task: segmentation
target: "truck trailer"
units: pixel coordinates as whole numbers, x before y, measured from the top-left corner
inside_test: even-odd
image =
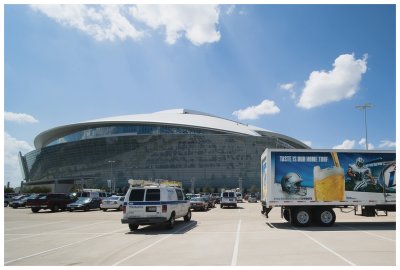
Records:
[[[353,212],[358,215],[371,217],[385,215],[390,211],[396,211],[396,151],[341,150],[285,149],[266,149],[261,157],[261,196],[262,212],[268,219],[268,213],[275,207],[281,207],[281,217],[295,226],[305,227],[313,223],[322,226],[332,226],[336,220],[336,215],[333,209],[336,208],[343,212]]]

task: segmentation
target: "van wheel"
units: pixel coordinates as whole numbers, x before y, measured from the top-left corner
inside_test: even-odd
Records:
[[[175,215],[174,211],[171,215],[171,216],[167,223],[167,227],[168,229],[172,229],[174,227],[175,223]]]
[[[139,225],[135,224],[129,224],[129,227],[130,231],[134,231],[138,229]]]
[[[186,221],[187,222],[191,220],[191,211],[189,208],[188,211],[186,215],[184,217],[184,221]]]

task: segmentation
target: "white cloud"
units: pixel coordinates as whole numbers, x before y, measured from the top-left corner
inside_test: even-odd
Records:
[[[355,59],[353,54],[343,54],[336,58],[331,71],[314,71],[310,74],[309,78],[305,83],[305,87],[302,92],[300,99],[297,106],[308,109],[344,99],[348,99],[355,95],[359,89],[359,86],[362,76],[367,70],[367,55],[364,55],[363,59]]]
[[[118,38],[124,41],[127,37],[137,41],[143,37],[143,32],[136,29],[124,14],[124,10],[127,7],[116,5],[105,5],[101,6],[87,5],[31,5],[32,9],[39,11],[63,25],[73,27],[78,29],[100,41],[108,40],[112,41]]]
[[[346,140],[348,139],[344,140],[342,144],[334,146],[333,149],[353,149],[355,145],[355,140]]]
[[[18,113],[8,112],[4,112],[4,117],[5,121],[15,122],[22,123],[38,123],[39,121],[32,116],[24,113]]]
[[[4,175],[5,179],[4,184],[7,184],[9,181],[13,187],[19,186],[23,178],[21,174],[18,157],[20,152],[24,154],[30,151],[34,150],[34,148],[24,141],[18,140],[10,135],[5,131],[4,138]]]
[[[275,104],[275,102],[267,99],[263,101],[262,102],[262,103],[258,105],[249,107],[245,109],[241,109],[233,112],[233,115],[237,116],[239,120],[248,119],[257,119],[260,115],[275,114],[280,112],[280,110]]]
[[[281,89],[287,91],[291,94],[291,98],[294,99],[296,98],[296,92],[294,90],[295,84],[294,82],[292,83],[280,84],[279,87]]]
[[[381,140],[381,143],[379,144],[379,148],[396,148],[396,142],[394,142],[387,140]]]
[[[235,5],[231,5],[227,8],[226,13],[227,15],[231,15],[234,11],[235,9]]]
[[[310,141],[302,141],[303,143],[310,147],[312,146],[312,142]]]
[[[219,9],[217,5],[137,5],[137,6],[130,8],[131,13],[136,19],[145,23],[154,30],[161,28],[165,29],[166,35],[166,42],[169,44],[173,44],[184,34],[186,38],[196,45],[201,45],[205,43],[210,43],[219,41],[221,36],[219,31],[215,28],[219,21]]]
[[[183,35],[195,45],[220,41],[220,33],[215,29],[219,22],[219,9],[218,5],[138,5],[134,6],[122,5],[31,5],[32,9],[40,12],[53,19],[63,25],[76,28],[99,41],[113,41],[117,39],[124,40],[129,38],[135,41],[141,40],[145,35],[149,34],[151,29],[156,30],[160,28],[166,32],[166,43],[173,44]]]
[[[366,140],[365,138],[361,138],[359,142],[358,141],[359,145],[360,145],[365,149],[366,144]],[[375,148],[373,144],[369,143],[368,144],[368,150],[373,150]]]

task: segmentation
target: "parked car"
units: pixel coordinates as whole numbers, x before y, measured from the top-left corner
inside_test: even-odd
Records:
[[[207,202],[208,204],[208,208],[214,208],[215,206],[215,199],[210,195],[204,195],[200,197],[204,198]]]
[[[75,210],[79,210],[88,211],[91,209],[96,209],[100,208],[101,199],[100,198],[80,197],[75,201],[67,205],[67,210],[71,212]]]
[[[16,208],[19,206],[17,205],[22,204],[21,200],[23,200],[25,198],[29,197],[29,195],[24,194],[26,195],[19,195],[12,197],[10,202],[9,203],[9,207],[14,207],[14,205],[16,205],[17,207],[14,208]],[[26,200],[23,202],[26,203]]]
[[[257,203],[257,196],[255,194],[251,194],[250,196],[249,194],[248,201],[250,203]]]
[[[75,199],[70,197],[68,194],[64,193],[49,193],[34,199],[31,199],[27,200],[26,205],[27,207],[31,207],[31,212],[36,213],[42,209],[49,209],[53,212],[57,212],[60,210],[65,210],[68,204],[74,201]]]
[[[220,195],[222,194],[218,193],[213,193],[212,195],[214,199],[216,204],[219,204],[220,202]]]
[[[100,209],[104,211],[106,211],[109,209],[117,209],[118,211],[122,211],[124,199],[124,196],[113,196],[103,199],[100,205]]]
[[[30,194],[32,195],[27,195],[19,199],[12,202],[12,206],[10,203],[10,208],[11,206],[15,209],[19,208],[20,207],[26,207],[26,204],[29,199],[35,199],[41,196],[45,195],[46,194]]]
[[[5,193],[4,196],[4,207],[7,207],[9,205],[12,200],[12,198],[16,196],[18,194],[12,193]]]
[[[192,197],[190,201],[190,208],[194,210],[202,210],[204,211],[208,209],[208,200],[206,198],[202,197]]]

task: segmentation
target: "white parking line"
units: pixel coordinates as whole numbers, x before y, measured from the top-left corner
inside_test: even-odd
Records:
[[[383,239],[388,241],[395,242],[397,241],[395,239],[391,239],[380,235],[365,231],[360,231],[359,229],[349,226],[340,224],[339,226],[343,226],[344,227],[349,228],[358,232],[364,233],[375,237]]]
[[[23,229],[32,228],[34,227],[43,226],[47,225],[61,223],[66,221],[58,221],[56,222],[44,223],[28,226],[14,228],[6,229],[6,231],[9,231]]]
[[[330,252],[344,261],[352,266],[356,266],[356,264],[355,264],[341,255],[337,253],[331,249],[321,243],[306,233],[295,228],[296,230],[304,235],[322,247]]]
[[[236,237],[235,242],[234,249],[231,262],[231,266],[236,266],[237,262],[238,253],[239,243],[240,235],[241,219],[240,219],[238,223],[238,225],[236,233]]]
[[[112,266],[116,266],[132,258],[146,250],[163,241],[167,239],[173,235],[178,233],[182,231],[191,226],[193,225],[189,223],[189,224],[179,229],[173,233],[169,234],[166,236],[158,240],[150,245],[146,247],[123,259],[113,264]]]
[[[68,244],[58,247],[40,252],[22,257],[12,260],[5,262],[4,265],[5,265],[18,261],[26,259],[53,251],[68,247],[78,244],[94,239],[107,235],[113,234],[113,233],[121,231],[126,231],[126,229],[120,229],[111,232],[98,235],[94,237],[89,238],[79,241]]]
[[[48,235],[53,233],[65,231],[74,229],[86,227],[95,225],[103,223],[112,222],[110,221],[103,221],[101,222],[95,223],[83,225],[68,228],[59,230],[49,231],[44,233],[32,234],[24,234],[27,235],[27,236],[6,240],[3,242],[10,242],[15,241],[32,237],[43,235]],[[12,234],[4,234],[7,235],[14,235]]]

